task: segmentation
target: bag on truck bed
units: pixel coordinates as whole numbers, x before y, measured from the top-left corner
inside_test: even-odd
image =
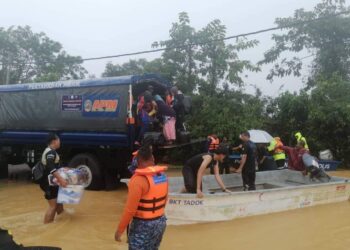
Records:
[[[42,160],[38,161],[32,169],[32,178],[34,183],[39,184],[43,178],[44,174],[45,167],[42,163],[41,161]]]

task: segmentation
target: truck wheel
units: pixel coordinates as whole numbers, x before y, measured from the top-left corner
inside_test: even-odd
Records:
[[[103,174],[102,176],[101,166],[98,160],[94,155],[86,153],[75,155],[69,163],[68,166],[73,168],[77,168],[79,167],[84,166],[88,167],[91,172],[92,176],[92,179],[90,185],[86,187],[86,189],[91,190],[99,190],[103,188],[104,187]]]

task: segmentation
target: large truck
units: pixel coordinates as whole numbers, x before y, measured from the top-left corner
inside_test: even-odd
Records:
[[[74,167],[85,165],[90,169],[93,178],[88,189],[97,190],[103,188],[114,188],[118,181],[127,171],[127,163],[130,159],[135,139],[135,112],[133,108],[135,99],[152,84],[155,94],[164,95],[165,91],[171,87],[171,83],[155,74],[145,74],[119,77],[40,83],[5,85],[0,86],[0,172],[6,173],[8,164],[15,164],[26,163],[31,167],[39,160],[45,146],[45,140],[48,134],[52,132],[57,133],[61,140],[62,146],[59,153],[65,166]]]

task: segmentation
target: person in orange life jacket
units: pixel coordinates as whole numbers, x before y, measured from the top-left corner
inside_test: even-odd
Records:
[[[213,135],[208,135],[207,140],[207,150],[210,154],[211,153],[218,148],[220,144],[220,140],[216,134],[211,134]],[[213,162],[210,166],[210,174],[214,175],[214,165]]]
[[[184,187],[181,192],[196,193],[198,198],[203,198],[202,187],[202,179],[204,175],[207,168],[214,162],[214,171],[216,180],[223,192],[231,192],[227,190],[219,174],[219,162],[223,162],[223,161],[228,154],[226,147],[220,147],[212,152],[214,153],[206,153],[197,155],[188,160],[182,170],[184,181]]]
[[[286,156],[285,153],[280,147],[284,146],[282,140],[281,141],[280,137],[274,137],[270,142],[269,147],[268,145],[267,149],[271,154],[277,165],[279,169],[282,169],[284,167],[285,163]]]
[[[208,138],[207,145],[208,143],[208,152],[211,152],[219,147],[220,143],[220,140],[216,134],[211,134],[213,135],[209,135]]]
[[[126,204],[118,227],[115,233],[115,240],[120,242],[124,232],[131,220],[132,220],[130,227],[128,240],[129,244],[129,249],[133,250],[148,249],[158,249],[160,245],[166,226],[166,219],[164,212],[168,194],[168,180],[164,172],[167,167],[154,166],[154,160],[151,149],[150,147],[141,147],[138,152],[138,167],[128,185],[128,195]]]

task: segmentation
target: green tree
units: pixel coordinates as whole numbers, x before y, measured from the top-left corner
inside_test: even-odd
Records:
[[[195,60],[195,56],[197,48],[196,42],[197,42],[196,30],[190,26],[190,18],[186,12],[180,13],[178,22],[173,23],[169,33],[170,38],[166,41],[154,42],[152,46],[156,48],[161,47],[166,48],[162,55],[162,59],[167,67],[167,72],[174,84],[178,86],[183,92],[192,93],[198,84],[197,69],[197,65]]]
[[[62,79],[73,79],[84,78],[87,71],[81,66],[82,62],[81,58],[68,55],[62,48],[61,44],[50,39],[43,33],[34,33],[29,26],[19,27],[11,27],[7,29],[0,28],[0,84],[39,81],[56,81]]]
[[[272,38],[276,44],[270,50],[265,53],[265,59],[259,63],[275,63],[267,78],[271,80],[275,77],[282,77],[288,75],[300,76],[303,63],[302,58],[295,56],[291,59],[287,59],[283,54],[285,52],[299,53],[305,51],[314,56],[312,63],[312,71],[308,81],[308,86],[314,86],[318,77],[326,78],[330,78],[335,74],[339,75],[345,78],[349,78],[350,74],[350,45],[349,41],[350,37],[350,17],[349,15],[350,8],[346,6],[345,0],[324,0],[315,6],[314,10],[308,11],[301,9],[296,10],[293,17],[281,18],[277,18],[275,22],[280,27],[287,31],[282,34],[273,34]],[[337,15],[336,14],[341,12],[346,12],[349,14]],[[314,21],[311,20],[318,19]]]
[[[270,100],[267,106],[267,110],[268,116],[265,120],[268,129],[273,135],[281,137],[284,142],[288,145],[294,145],[295,143],[293,139],[293,136],[296,131],[300,131],[307,135],[308,135],[308,131],[305,130],[309,127],[307,123],[309,118],[310,98],[308,94],[304,90],[299,93],[300,94],[287,92],[283,93],[278,97]]]
[[[195,111],[189,119],[189,130],[196,136],[206,136],[209,134],[214,133],[221,137],[225,136],[232,141],[236,141],[240,132],[247,129],[256,128],[264,128],[264,121],[266,116],[265,107],[266,101],[258,96],[246,94],[241,91],[225,90],[218,90],[210,95],[195,95],[193,98],[193,108]]]
[[[258,44],[257,40],[248,41],[245,39],[237,39],[235,44],[226,44],[224,39],[226,36],[226,27],[222,24],[220,20],[214,20],[201,30],[197,34],[199,46],[196,56],[199,66],[199,71],[204,80],[200,86],[201,90],[207,93],[211,93],[219,87],[221,87],[226,84],[234,84],[240,87],[244,84],[244,81],[240,75],[246,70],[253,71],[259,71],[259,67],[255,66],[247,60],[240,60],[238,54],[239,51],[251,48]]]
[[[166,72],[166,67],[164,64],[163,60],[159,58],[149,61],[145,60],[147,59],[129,60],[128,62],[121,64],[122,65],[118,64],[107,63],[105,70],[102,75],[102,76],[107,77],[115,76],[132,75],[137,75],[147,73],[158,73],[162,75],[163,76],[168,78],[169,76]]]
[[[342,79],[341,77],[336,76],[330,79],[319,80],[317,84],[318,87],[312,90],[311,95],[311,100],[308,131],[311,137],[314,138],[315,150],[331,149],[337,159],[342,160],[346,163],[350,163],[350,102],[349,104],[350,96],[350,81]]]

